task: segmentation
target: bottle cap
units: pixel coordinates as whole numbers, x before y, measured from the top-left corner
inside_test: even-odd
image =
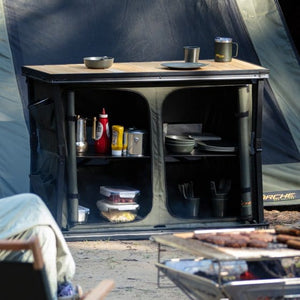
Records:
[[[105,108],[102,108],[102,113],[98,115],[102,118],[107,118],[108,116],[105,111]]]
[[[122,156],[122,150],[112,150],[112,156]]]

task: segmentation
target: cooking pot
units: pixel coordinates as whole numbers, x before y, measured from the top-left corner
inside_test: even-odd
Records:
[[[144,130],[140,130],[134,129],[132,130],[128,130],[128,146],[127,155],[130,156],[141,156],[145,155],[147,143],[147,132]]]

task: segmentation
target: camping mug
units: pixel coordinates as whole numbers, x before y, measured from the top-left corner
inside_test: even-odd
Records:
[[[184,61],[187,63],[197,63],[199,58],[200,52],[200,47],[198,46],[184,46]]]
[[[215,51],[215,61],[218,62],[229,62],[232,60],[232,45],[233,43],[236,47],[235,55],[233,57],[237,57],[238,53],[238,45],[236,42],[232,42],[232,38],[222,37],[217,37],[216,36],[214,45]]]
[[[147,144],[147,133],[145,130],[141,130],[133,129],[132,130],[128,130],[128,144],[127,155],[130,156],[141,156],[145,155]]]

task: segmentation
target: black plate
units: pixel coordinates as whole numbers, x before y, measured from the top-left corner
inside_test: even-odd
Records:
[[[199,63],[190,63],[180,62],[176,63],[176,62],[174,63],[162,63],[161,65],[170,69],[197,69],[208,65],[209,64]]]

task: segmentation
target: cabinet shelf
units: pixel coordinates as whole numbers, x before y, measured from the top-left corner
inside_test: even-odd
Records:
[[[122,160],[131,159],[149,159],[150,157],[149,155],[135,156],[115,156],[103,154],[91,153],[78,153],[77,152],[76,157],[80,159],[80,158],[95,159],[105,159],[114,160],[118,159]]]
[[[183,154],[167,153],[165,156],[165,160],[169,160],[172,158],[184,159],[188,161],[189,160],[194,160],[199,158],[212,157],[235,157],[237,156],[237,152],[193,152],[190,154]]]

